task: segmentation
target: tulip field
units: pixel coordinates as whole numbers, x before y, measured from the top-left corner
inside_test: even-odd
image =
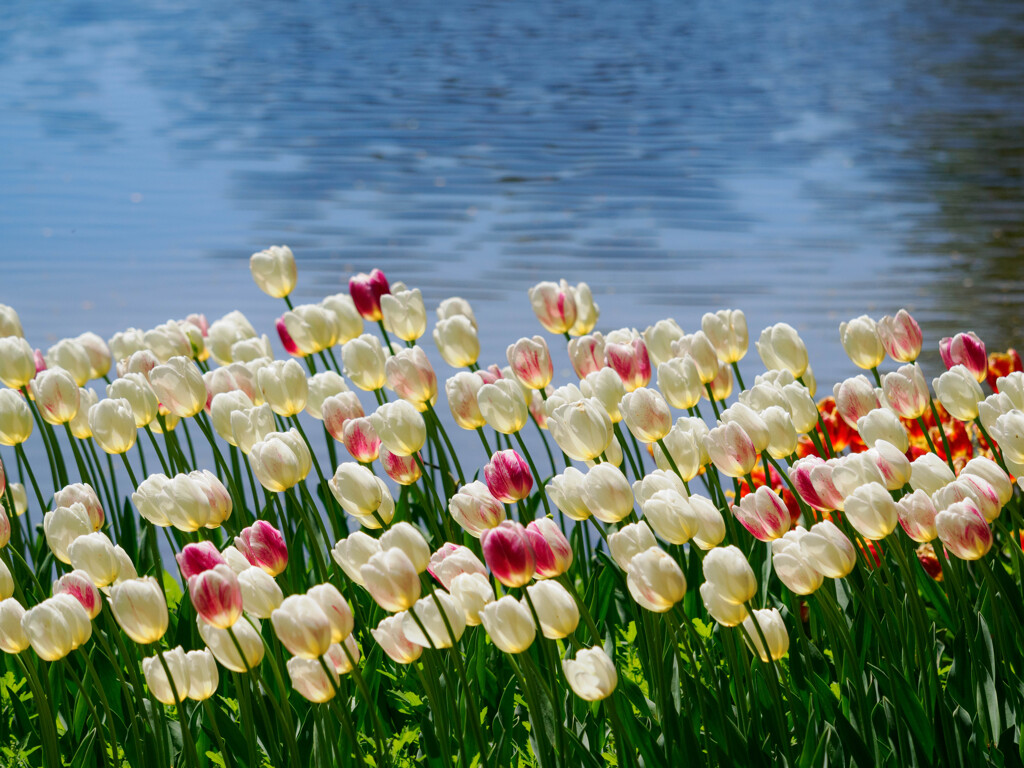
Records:
[[[739,309],[708,312],[690,333],[669,317],[643,329],[602,329],[589,286],[542,281],[526,294],[539,325],[509,335],[506,353],[480,349],[477,329],[488,308],[448,297],[429,319],[421,293],[375,271],[350,278],[349,292],[297,307],[290,298],[299,278],[292,250],[276,245],[250,257],[251,278],[283,311],[274,328],[287,359],[238,311],[210,323],[202,314],[105,339],[88,332],[36,350],[13,308],[0,304],[0,747],[0,766],[295,768],[349,766],[458,768],[721,766],[1021,766],[1024,707],[1024,510],[1016,479],[1024,473],[1024,372],[1016,351],[991,352],[973,332],[927,341],[910,313],[850,319],[836,333],[856,376],[819,388],[798,332],[782,321],[759,332],[751,355],[746,319]],[[929,383],[917,361],[925,342],[937,346],[945,370]],[[576,372],[571,381],[554,381],[553,348]]]

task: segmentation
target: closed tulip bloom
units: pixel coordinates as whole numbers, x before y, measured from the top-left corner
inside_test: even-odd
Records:
[[[1024,463],[1024,412],[1014,409],[998,417],[991,428],[992,437],[997,441],[1002,452],[1004,459],[1018,465]]]
[[[920,354],[922,342],[922,334],[919,325],[905,309],[900,309],[895,316],[885,316],[879,322],[877,327],[878,335],[890,357],[897,362],[908,363],[913,362]]]
[[[268,521],[257,520],[252,525],[242,529],[239,536],[235,537],[234,543],[236,547],[251,565],[260,567],[270,575],[275,576],[283,572],[288,562],[288,550],[282,534],[272,525]]]
[[[840,340],[844,349],[851,360],[857,367],[867,370],[877,367],[885,357],[885,349],[879,336],[875,321],[866,314],[846,322],[841,323],[839,327]]]
[[[120,565],[114,549],[114,545],[106,535],[100,532],[95,532],[76,537],[69,545],[67,550],[73,569],[87,571],[97,587],[102,587],[110,584],[119,576]]]
[[[204,362],[209,359],[211,353],[206,345],[206,336],[208,325],[205,316],[193,314],[184,320],[174,321],[187,340],[190,348],[190,356],[197,361]]]
[[[417,573],[421,573],[428,568],[431,554],[429,546],[419,529],[410,523],[404,521],[395,524],[379,538],[383,552],[392,549],[398,549],[404,552],[414,567]]]
[[[946,549],[958,558],[965,560],[977,560],[984,556],[991,548],[993,541],[991,529],[973,501],[966,499],[938,512],[935,519],[937,535]]]
[[[199,470],[188,473],[188,478],[194,483],[205,496],[209,510],[209,514],[205,524],[206,528],[215,528],[219,526],[230,517],[232,510],[232,499],[227,489],[216,475],[208,470]]]
[[[845,501],[845,512],[851,524],[866,540],[879,540],[888,536],[896,526],[898,521],[898,507],[883,485],[874,482],[858,487]]]
[[[720,422],[724,424],[734,423],[740,425],[753,444],[755,451],[760,452],[766,448],[770,437],[768,426],[760,415],[752,409],[741,403],[736,403],[722,412]]]
[[[933,387],[937,397],[944,407],[953,417],[963,421],[971,421],[979,416],[979,408],[978,403],[984,399],[984,394],[978,382],[967,368],[962,365],[954,365],[950,370],[933,380]]]
[[[25,614],[25,610],[21,604],[13,598],[0,599],[0,651],[10,654],[17,654],[29,647],[30,641],[22,624],[22,619]]]
[[[201,618],[210,625],[223,629],[233,626],[241,615],[243,607],[242,594],[237,575],[229,566],[222,564],[189,577],[187,583],[190,596],[193,604]]]
[[[134,445],[137,438],[137,430],[134,414],[129,401],[120,398],[103,400],[90,407],[88,418],[93,437],[100,448],[109,454],[121,454],[126,452]]]
[[[227,630],[218,628],[208,624],[200,618],[196,618],[200,636],[219,663],[230,671],[238,673],[244,673],[257,667],[262,660],[264,653],[264,643],[258,629],[254,627],[247,621],[239,621],[230,629],[234,635],[234,640]]]
[[[676,357],[672,345],[686,334],[674,319],[662,319],[645,329],[642,336],[651,360],[655,366],[659,366]]]
[[[630,560],[636,555],[658,545],[650,528],[645,521],[626,525],[608,536],[608,546],[612,557],[622,570],[627,570]]]
[[[602,455],[612,441],[613,436],[612,423],[605,409],[597,399],[588,398],[561,406],[550,416],[548,426],[559,447],[570,457],[579,461],[590,461]]]
[[[44,421],[51,424],[58,425],[70,422],[78,412],[80,405],[80,394],[78,386],[68,372],[60,368],[51,368],[40,373],[28,384],[29,390]]]
[[[942,487],[954,481],[955,477],[945,462],[935,454],[927,453],[920,456],[911,463],[911,475],[909,483],[914,490],[923,490],[930,495]]]
[[[800,378],[808,368],[808,357],[806,347],[796,330],[786,323],[778,323],[763,330],[756,344],[759,355],[767,369],[788,371],[796,378]]]
[[[783,406],[772,406],[759,413],[768,429],[769,437],[765,449],[772,458],[783,459],[793,454],[798,447],[799,437],[791,416]]]
[[[233,345],[239,341],[253,338],[257,335],[253,327],[244,314],[238,311],[233,311],[209,325],[207,339],[207,345],[214,359],[221,365],[225,365],[234,361],[231,352]],[[112,340],[111,346],[115,359],[121,359],[124,355],[118,353]]]
[[[536,612],[542,634],[549,639],[562,639],[573,633],[578,625],[580,617],[579,607],[569,592],[559,582],[546,580],[526,587]],[[523,599],[524,608],[529,606]]]
[[[383,320],[386,327],[404,341],[414,341],[418,339],[426,332],[426,312],[420,289],[414,289],[384,294],[380,298],[380,306]]]
[[[990,523],[997,519],[1002,509],[996,489],[984,479],[976,476],[962,474],[956,481],[938,490],[932,495],[932,499],[937,509],[945,509],[953,503],[967,499],[971,499],[975,504],[985,520]]]
[[[810,565],[825,576],[832,578],[843,578],[851,572],[856,562],[856,550],[845,534],[828,519],[813,525],[800,540],[801,554]]]
[[[463,429],[475,429],[487,423],[479,407],[477,399],[479,391],[484,384],[481,378],[474,373],[468,372],[460,372],[447,380],[445,388],[450,410],[457,425]]]
[[[926,543],[932,541],[937,535],[935,520],[937,510],[929,494],[922,490],[918,490],[903,496],[897,503],[897,511],[900,523],[906,534],[916,542]]]
[[[350,340],[359,336],[363,331],[363,319],[359,313],[351,297],[347,294],[341,293],[325,297],[319,305],[333,312],[335,324],[336,343],[346,343]]]
[[[22,395],[13,389],[0,390],[0,445],[13,446],[23,443],[32,434],[33,422],[29,407]]]
[[[719,366],[718,371],[714,379],[709,383],[710,392],[710,396],[705,392],[704,397],[707,399],[712,399],[716,402],[723,402],[732,394],[733,386],[733,378],[732,371],[729,365],[723,363]]]
[[[738,547],[732,545],[713,550],[703,559],[703,572],[706,580],[713,583],[716,590],[723,600],[736,604],[743,604],[753,598],[757,590],[757,581],[750,565]]]
[[[569,332],[572,336],[580,336],[590,333],[598,321],[599,315],[599,306],[593,299],[592,292],[588,284],[581,282],[572,288],[577,312],[576,320]]]
[[[614,664],[601,647],[595,647],[578,651],[574,659],[565,658],[561,663],[566,679],[574,693],[583,700],[590,702],[606,699],[613,693],[617,685],[617,675]]]
[[[460,488],[449,502],[449,510],[453,518],[465,531],[476,538],[481,538],[484,532],[501,524],[506,518],[506,510],[500,501],[494,497],[485,484],[479,481],[474,481]]]
[[[533,486],[533,480],[528,464],[513,448],[496,452],[484,468],[484,472],[487,488],[495,498],[504,503],[509,504],[522,500],[528,496]]]
[[[413,455],[423,447],[426,439],[426,426],[423,417],[413,405],[403,400],[383,404],[369,417],[374,428],[383,443],[391,452],[403,456]]]
[[[67,507],[58,507],[54,510],[45,513],[43,519],[43,529],[47,544],[55,557],[62,562],[70,564],[71,560],[68,550],[72,542],[77,538],[93,532],[92,522],[84,505],[76,502]]]
[[[355,392],[342,392],[326,397],[321,404],[321,416],[325,427],[335,440],[344,442],[344,427],[349,420],[365,417],[364,409]]]
[[[349,462],[341,464],[328,484],[332,493],[347,513],[356,516],[368,516],[377,511],[383,500],[383,491],[377,477],[368,469],[358,464]]]
[[[591,468],[584,478],[582,494],[583,502],[593,515],[603,522],[610,523],[617,523],[633,511],[634,501],[631,486],[621,470],[609,463],[602,463]]]
[[[142,660],[142,666],[147,685],[155,698],[163,704],[168,705],[180,704],[187,696],[190,686],[189,667],[187,657],[180,645],[169,651],[158,651],[158,655],[162,656],[171,674],[170,681],[163,665],[157,656],[147,657]]]
[[[808,562],[801,549],[800,542],[807,533],[806,529],[798,527],[786,532],[782,537],[772,541],[772,568],[786,587],[795,594],[800,595],[813,594],[823,583],[823,575]]]
[[[885,374],[882,380],[883,393],[887,404],[901,417],[907,419],[918,419],[928,410],[929,396],[927,385],[920,367],[916,364],[902,365],[897,371]]]
[[[297,306],[283,314],[275,323],[279,337],[285,349],[290,355],[301,357],[316,354],[333,346],[338,341],[337,318],[331,310],[319,305],[309,304]]]
[[[84,609],[75,599],[67,595],[61,594],[46,600],[26,611],[21,619],[22,628],[36,654],[45,661],[56,661],[65,657],[91,635],[91,623]]]
[[[439,321],[433,331],[433,338],[441,356],[447,364],[455,368],[469,367],[477,362],[480,352],[480,345],[475,324],[471,318],[464,315],[456,315]]]
[[[1008,475],[999,467],[997,463],[985,457],[977,457],[970,460],[964,467],[960,476],[963,480],[965,475],[978,477],[988,482],[996,492],[1000,506],[1005,506],[1013,498],[1014,488]]]
[[[654,612],[663,613],[668,611],[686,595],[686,580],[680,567],[670,556],[658,547],[654,546],[632,557],[627,566],[627,586],[631,596],[641,607]]]
[[[377,603],[386,610],[393,612],[406,610],[413,606],[420,595],[420,583],[416,567],[405,552],[397,548],[383,550],[371,556],[367,562],[360,569],[365,586]]]
[[[187,697],[196,701],[203,701],[213,696],[219,684],[219,675],[215,658],[210,650],[200,650],[190,651],[185,654],[188,668],[188,677],[189,681]]]
[[[498,649],[506,653],[516,654],[527,650],[533,642],[536,635],[536,628],[529,610],[512,596],[506,596],[485,606],[480,613],[483,626]]]
[[[143,577],[119,582],[112,587],[109,597],[110,605],[115,618],[122,629],[134,642],[145,645],[158,641],[166,632],[168,624],[167,605],[162,591],[157,581],[151,577]]]
[[[623,396],[621,403],[622,415],[631,433],[639,440],[645,443],[653,443],[664,438],[669,432],[672,426],[671,412],[663,396],[656,390],[648,388],[639,388]]]
[[[332,557],[350,579],[361,586],[365,586],[361,570],[362,565],[368,562],[371,556],[382,551],[379,541],[360,531],[356,531],[345,538],[338,541],[331,552]]]
[[[385,368],[387,386],[395,391],[400,397],[416,406],[417,410],[424,411],[437,400],[437,387],[436,376],[424,351],[419,346],[400,350],[386,361]]]
[[[704,439],[704,445],[711,460],[720,471],[730,477],[742,477],[751,472],[756,463],[758,454],[753,441],[741,425],[735,421],[711,429]]]
[[[794,463],[788,472],[802,499],[810,506],[819,511],[831,511],[842,508],[844,496],[837,488],[832,477],[837,467],[841,466],[841,462],[834,459],[826,461],[816,456],[809,456]]]
[[[297,269],[293,253],[288,246],[279,246],[275,245],[254,254],[250,257],[250,269],[254,281],[261,291],[274,298],[282,298],[288,296],[294,288],[297,281]]]
[[[909,436],[899,417],[892,411],[886,408],[880,408],[872,411],[858,420],[857,429],[863,441],[869,446],[873,446],[877,441],[882,440],[897,447],[904,454],[909,448]]]
[[[82,440],[92,437],[92,433],[88,418],[89,409],[98,402],[98,396],[96,392],[90,389],[79,388],[79,408],[75,416],[68,424],[73,436],[77,439]],[[0,435],[0,440],[2,440],[2,435]]]
[[[15,309],[5,304],[0,304],[0,337],[23,337],[24,333],[18,314]]]
[[[52,589],[52,595],[68,594],[77,600],[85,610],[90,620],[95,618],[100,613],[103,604],[98,590],[91,575],[83,570],[75,570],[62,576],[54,582]]]
[[[5,562],[0,561],[0,600],[4,600],[10,598],[14,593],[14,584],[13,577]]]
[[[645,520],[661,539],[671,544],[681,545],[693,538],[700,528],[702,517],[686,496],[671,488],[654,491],[642,504]],[[655,544],[651,543],[641,548],[648,548]],[[626,567],[620,562],[620,567]]]
[[[835,385],[833,394],[836,402],[836,409],[842,419],[852,428],[856,429],[858,420],[880,406],[880,400],[881,390],[875,388],[864,375],[858,375]]]
[[[481,387],[477,394],[477,402],[479,409],[487,424],[499,432],[506,434],[516,433],[526,424],[529,414],[527,404],[520,386],[517,382],[503,378]]]
[[[671,344],[675,357],[682,358],[691,357],[696,365],[697,372],[702,384],[710,384],[718,374],[720,363],[716,349],[702,330],[692,334],[686,334]]]
[[[606,343],[605,354],[608,367],[612,368],[619,376],[627,392],[631,392],[638,388],[647,386],[651,378],[651,363],[645,344],[641,338],[635,338],[629,343]]]
[[[460,316],[466,317],[470,322],[474,328],[477,328],[477,321],[470,303],[465,299],[461,297],[450,297],[441,301],[436,310],[436,314],[438,321],[442,321]]]
[[[54,494],[54,507],[68,507],[78,502],[84,506],[93,530],[99,530],[104,523],[105,515],[95,490],[89,485],[85,483],[76,483],[67,486]]]
[[[245,455],[249,455],[256,444],[261,442],[276,431],[273,412],[268,404],[259,406],[239,409],[231,411],[229,418],[231,427],[232,441]]]
[[[214,394],[210,408],[211,419],[214,429],[220,437],[232,445],[237,445],[231,423],[231,415],[237,411],[244,411],[253,407],[253,401],[241,390]]]
[[[795,382],[781,387],[780,391],[785,401],[785,406],[793,420],[794,426],[799,434],[803,435],[813,430],[817,423],[819,413],[810,391],[804,386]]]
[[[985,345],[977,335],[971,332],[941,339],[939,346],[942,359],[947,368],[951,370],[956,366],[963,366],[978,383],[984,382],[987,376],[988,362]]]
[[[526,532],[535,556],[536,566],[536,578],[541,579],[554,578],[566,572],[572,564],[573,556],[570,544],[555,522],[550,518],[544,517],[530,522],[526,527]]]
[[[382,320],[381,296],[390,293],[390,287],[384,274],[378,269],[373,269],[369,274],[360,273],[350,278],[349,283],[349,289],[351,297],[359,314],[366,320],[373,322]]]
[[[547,343],[543,337],[535,336],[531,338],[523,338],[507,348],[507,359],[517,379],[525,386],[530,389],[543,389],[550,383],[553,375],[553,367]]]
[[[192,350],[191,343],[179,325],[175,321],[170,321],[144,333],[143,340],[147,347],[161,363],[166,363],[170,358],[179,356],[192,357]]]
[[[386,448],[380,445],[379,450],[380,463],[389,477],[400,485],[406,486],[411,485],[421,478],[422,472],[417,461],[418,456],[400,456],[391,452]],[[354,420],[352,430],[356,430],[358,426]]]
[[[254,474],[264,488],[272,492],[283,492],[306,478],[312,466],[312,460],[308,447],[295,428],[287,432],[270,434],[262,441],[253,446],[249,458]]]
[[[603,335],[598,333],[584,335],[571,339],[568,343],[568,353],[571,365],[579,378],[583,379],[589,374],[605,367],[605,341]]]
[[[402,612],[382,619],[376,629],[371,629],[371,633],[378,644],[393,661],[400,664],[411,664],[419,658],[423,650],[423,646],[410,642],[405,635],[403,628],[407,613]]]
[[[167,362],[152,369],[149,375],[149,382],[158,399],[172,414],[181,418],[187,418],[195,415],[206,406],[207,390],[200,371],[194,362],[187,356],[171,357]]]
[[[712,343],[721,362],[729,364],[737,362],[746,355],[749,344],[748,330],[745,315],[741,310],[731,310],[727,309],[712,313],[707,313],[702,316],[701,325],[703,332]]]
[[[119,363],[128,358],[136,352],[147,349],[144,339],[144,332],[137,328],[128,328],[123,331],[113,334],[108,343],[114,362]]]
[[[331,628],[331,643],[341,643],[352,633],[354,626],[354,620],[351,608],[338,589],[331,584],[325,583],[313,586],[307,591],[307,595],[315,600],[328,618]]]
[[[471,550],[463,546],[450,543],[446,543],[432,554],[427,571],[446,589],[450,589],[452,581],[455,577],[463,573],[476,573],[484,576],[488,575],[487,569]]]
[[[577,311],[574,292],[568,285],[566,281],[562,280],[558,284],[551,282],[542,282],[529,289],[529,299],[534,312],[543,327],[550,332],[556,334],[564,334],[571,330],[576,323]]]
[[[350,391],[341,376],[333,371],[325,371],[311,376],[307,382],[307,393],[306,410],[310,415],[319,420],[324,420],[323,409],[324,400]]]
[[[583,498],[583,488],[586,476],[579,470],[573,467],[567,467],[563,473],[554,476],[546,485],[544,490],[562,513],[574,520],[580,521],[585,520],[591,516],[591,512]]]
[[[25,387],[36,375],[36,368],[33,349],[25,339],[17,336],[0,337],[0,379],[6,386],[16,390]]]
[[[704,439],[709,432],[707,425],[698,417],[680,417],[662,441],[673,459],[675,467],[669,462],[660,443],[653,448],[655,461],[660,469],[673,474],[678,470],[680,476],[688,482],[697,476],[701,468],[710,461],[705,445]]]
[[[137,373],[127,373],[107,386],[106,392],[108,398],[120,398],[128,401],[134,415],[136,425],[139,429],[148,426],[157,416],[159,402],[155,393],[144,375]]]
[[[460,639],[465,630],[466,624],[464,613],[452,597],[445,593],[437,591],[417,601],[412,611],[406,614],[402,624],[402,630],[409,641],[423,647],[431,647],[440,649],[450,647]],[[410,613],[413,612],[426,629],[426,634]],[[451,633],[447,630],[450,625]]]
[[[328,665],[326,669],[318,660],[294,657],[288,660],[286,667],[292,687],[302,696],[309,701],[316,703],[325,703],[334,698],[339,680],[339,674]]]
[[[385,365],[386,361],[386,354],[378,338],[370,334],[363,334],[357,338],[349,341],[342,348],[342,359],[345,375],[359,388],[366,391],[381,389],[386,383]]]
[[[300,364],[294,360],[275,361],[259,370],[256,379],[262,395],[273,411],[279,415],[287,418],[298,414],[305,408],[308,395],[308,382]]]
[[[486,576],[476,573],[463,573],[454,577],[451,582],[451,596],[462,609],[468,626],[478,626],[481,622],[480,613],[486,605],[494,601],[494,590]]]
[[[584,398],[590,398],[597,399],[604,406],[613,424],[620,422],[623,418],[621,403],[627,393],[621,379],[612,368],[603,368],[587,375],[580,383],[579,390],[582,397],[576,398],[572,389],[566,390],[561,389],[565,402],[575,402]],[[556,408],[557,398],[549,398],[547,413],[553,413]]]
[[[792,522],[791,515],[785,503],[773,489],[763,486],[753,493],[743,497],[739,505],[732,505],[732,513],[749,532],[760,541],[772,541],[779,538],[790,529]]]
[[[768,609],[756,610],[744,620],[743,625],[747,635],[748,642],[763,662],[781,659],[789,650],[789,637],[784,623],[778,609]],[[763,643],[760,634],[765,635]]]
[[[521,524],[511,521],[504,521],[497,526],[486,530],[480,535],[484,557],[490,570],[501,583],[509,587],[520,587],[528,583],[533,579],[536,568],[536,559],[526,530]]]
[[[331,643],[332,630],[329,619],[315,599],[306,595],[291,595],[285,599],[277,609],[272,612],[271,620],[275,633],[288,650],[295,656],[306,659],[316,659],[326,654]]]
[[[182,551],[175,556],[183,579],[187,582],[193,576],[220,565],[225,565],[226,561],[215,545],[209,541],[186,544]]]

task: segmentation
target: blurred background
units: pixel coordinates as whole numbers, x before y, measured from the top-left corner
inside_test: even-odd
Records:
[[[109,335],[202,311],[212,320],[237,307],[267,334],[284,305],[261,294],[249,277],[247,256],[271,244],[289,244],[300,264],[296,304],[344,290],[349,274],[374,267],[423,290],[429,310],[449,294],[470,298],[481,322],[482,362],[502,361],[507,343],[539,332],[525,290],[542,279],[587,281],[603,311],[598,330],[647,325],[670,315],[692,332],[704,312],[730,306],[746,310],[753,339],[764,325],[785,319],[805,336],[818,381],[827,384],[856,372],[838,342],[838,322],[865,312],[877,318],[904,305],[919,319],[930,351],[944,334],[974,328],[993,350],[1022,345],[1024,251],[1024,4],[1017,2],[846,0],[831,2],[560,0],[543,3],[405,0],[400,3],[159,0],[7,0],[0,9],[0,301],[15,306],[35,347],[88,330]],[[761,368],[753,349],[743,368]]]

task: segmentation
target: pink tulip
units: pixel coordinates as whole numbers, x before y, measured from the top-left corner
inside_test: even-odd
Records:
[[[102,604],[99,592],[93,581],[92,577],[86,572],[82,570],[76,570],[61,577],[53,585],[53,594],[68,594],[75,598],[84,608],[91,619],[97,616],[102,608]]]
[[[843,498],[832,480],[832,472],[838,461],[833,459],[826,461],[816,456],[809,456],[796,462],[789,470],[789,474],[795,485],[801,498],[810,506],[819,511],[833,511],[842,507]]]
[[[295,356],[302,356],[301,352],[287,329],[283,316],[276,319],[275,326],[283,346],[288,353]]]
[[[567,539],[552,519],[545,517],[530,522],[525,529],[536,560],[536,574],[538,578],[553,578],[566,572],[573,562],[573,552]]]
[[[605,350],[607,365],[616,371],[623,382],[625,389],[630,392],[640,387],[646,386],[650,381],[652,372],[650,360],[646,346],[642,339],[638,338],[627,344],[610,343],[606,345]]]
[[[913,362],[920,354],[922,343],[922,333],[918,324],[910,314],[904,309],[900,309],[895,316],[884,316],[877,325],[878,334],[886,351],[893,360],[904,363]]]
[[[365,417],[365,411],[355,392],[343,392],[324,399],[321,406],[321,413],[325,427],[334,439],[344,443],[344,427],[348,420]]]
[[[176,557],[183,580],[188,581],[191,577],[220,565],[225,565],[227,562],[213,543],[209,541],[204,541],[199,543],[188,543]]]
[[[972,500],[967,499],[954,503],[936,515],[935,524],[939,539],[949,552],[964,560],[977,560],[987,554],[993,543],[992,531],[979,510]]]
[[[363,318],[374,322],[382,319],[382,314],[380,306],[380,296],[390,293],[389,285],[385,276],[380,270],[375,268],[369,274],[360,273],[349,279],[349,291],[357,310]]]
[[[763,485],[753,493],[744,496],[739,505],[732,506],[732,513],[741,524],[756,538],[761,541],[771,541],[779,538],[792,527],[792,519],[788,507],[775,491]]]
[[[34,351],[33,357],[35,368],[37,374],[47,370],[47,367],[44,356],[41,350],[37,348]]]
[[[235,539],[235,546],[253,566],[257,566],[273,576],[280,574],[288,564],[288,550],[282,534],[270,523],[262,520],[257,520],[254,524],[243,529]]]
[[[241,615],[243,608],[241,588],[235,572],[228,565],[218,565],[213,568],[191,576],[187,583],[193,605],[202,619],[211,626],[222,629],[226,629],[234,625]]]
[[[956,365],[964,365],[979,383],[985,381],[987,375],[988,361],[985,345],[979,337],[972,332],[956,334],[956,336],[943,338],[940,342],[940,354],[947,369],[951,369]]]
[[[486,530],[481,536],[482,547],[486,563],[493,574],[504,585],[510,587],[524,586],[533,578],[536,568],[536,559],[525,529],[520,523],[506,520],[496,527]]]
[[[382,446],[379,453],[380,461],[389,477],[400,485],[410,485],[418,480],[422,474],[415,455],[401,456],[393,453]]]
[[[370,419],[366,417],[347,418],[342,431],[343,444],[355,460],[361,463],[368,463],[374,461],[379,456],[381,448],[381,440],[374,429]]]
[[[523,385],[530,389],[543,389],[551,382],[553,375],[553,366],[548,346],[546,340],[540,336],[535,336],[531,338],[523,338],[507,348],[507,358],[515,375]]]
[[[533,486],[533,479],[527,462],[513,449],[507,449],[495,453],[488,464],[484,468],[484,475],[488,489],[495,498],[504,503],[510,504],[523,499],[528,496]]]
[[[482,379],[485,384],[491,384],[500,379],[504,378],[500,368],[495,363],[486,368],[482,368],[476,371],[476,375]]]
[[[478,573],[486,577],[488,575],[485,566],[468,547],[447,542],[431,555],[427,571],[446,589],[450,589],[451,582],[457,576],[464,573]]]
[[[605,341],[601,333],[594,333],[574,338],[568,342],[568,354],[573,368],[580,379],[584,379],[589,374],[606,366]]]
[[[837,410],[842,419],[852,428],[856,430],[858,420],[880,406],[878,393],[872,383],[863,375],[858,375],[835,385],[833,391]]]

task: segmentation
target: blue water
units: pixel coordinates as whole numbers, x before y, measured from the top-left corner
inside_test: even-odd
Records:
[[[494,358],[516,337],[537,332],[524,291],[540,279],[587,280],[603,310],[600,329],[647,325],[670,314],[692,329],[703,312],[730,305],[746,309],[752,332],[785,319],[805,335],[819,381],[834,380],[855,372],[838,345],[838,321],[866,312],[878,316],[904,305],[916,313],[931,344],[952,331],[974,328],[995,348],[1024,343],[1021,317],[1024,229],[1024,7],[1021,3],[867,0],[828,2],[561,0],[554,2],[259,2],[178,0],[164,2],[7,0],[0,9],[0,300],[18,307],[30,338],[40,347],[90,328],[103,335],[203,310],[211,319],[238,307],[266,331],[282,308],[251,284],[247,255],[272,243],[289,243],[300,260],[299,302],[342,289],[350,273],[374,266],[423,289],[429,306],[454,293],[471,299],[481,320],[485,359]]]

